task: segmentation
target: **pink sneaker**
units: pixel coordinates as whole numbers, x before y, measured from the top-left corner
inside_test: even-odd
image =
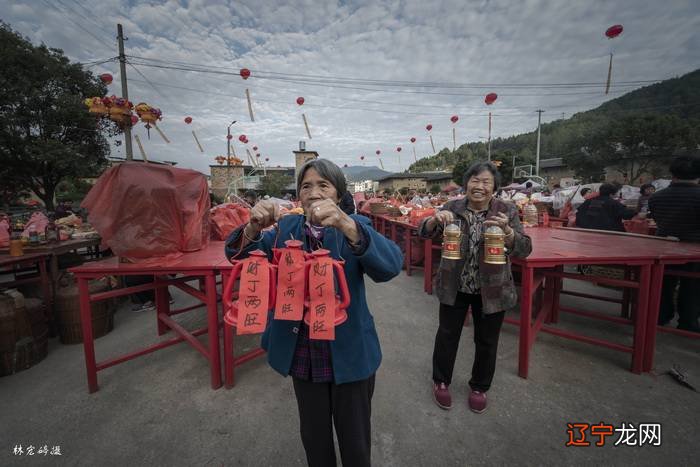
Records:
[[[450,393],[448,387],[445,383],[433,383],[433,392],[434,400],[439,407],[445,410],[451,409],[452,405],[452,401]]]
[[[478,413],[483,413],[487,408],[487,398],[486,393],[478,391],[472,390],[469,397],[468,402],[469,407],[473,412]]]

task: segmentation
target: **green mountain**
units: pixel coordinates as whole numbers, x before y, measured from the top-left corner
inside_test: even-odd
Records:
[[[667,80],[632,91],[620,97],[608,101],[594,109],[574,114],[571,118],[557,120],[541,125],[541,159],[563,157],[568,164],[568,156],[574,159],[583,157],[582,153],[589,154],[583,148],[593,147],[602,138],[611,136],[606,131],[624,121],[629,126],[631,120],[645,120],[653,127],[663,126],[667,133],[682,126],[700,127],[700,69],[679,77]],[[506,179],[512,171],[513,155],[516,165],[534,164],[537,134],[532,132],[492,140],[492,159],[502,161],[501,170]],[[418,171],[455,168],[455,172],[475,160],[486,159],[487,152],[485,142],[467,142],[454,151],[444,149],[434,156],[422,159],[411,166],[410,171]],[[635,130],[630,128],[630,134]]]

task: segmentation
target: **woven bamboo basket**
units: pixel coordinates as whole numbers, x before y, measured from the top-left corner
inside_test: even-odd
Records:
[[[61,286],[57,291],[55,298],[54,311],[57,317],[60,340],[62,344],[77,344],[83,342],[83,337],[80,316],[80,306],[79,295],[77,286],[72,278],[66,281],[62,277]],[[114,326],[114,300],[104,300],[91,304],[93,338],[99,338],[111,332]],[[109,283],[105,280],[89,282],[89,288],[90,294],[104,292],[110,289]]]
[[[7,376],[29,368],[37,364],[48,355],[48,328],[42,302],[36,299],[24,299],[22,295],[14,290],[12,294],[6,293],[0,295],[0,376]]]
[[[370,210],[372,214],[382,214],[382,215],[387,213],[387,205],[383,203],[370,203]]]

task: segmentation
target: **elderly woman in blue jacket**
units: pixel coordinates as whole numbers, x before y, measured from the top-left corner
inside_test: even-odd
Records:
[[[306,163],[298,172],[297,191],[305,215],[288,215],[280,218],[278,206],[270,201],[261,201],[252,208],[250,223],[232,233],[226,243],[226,256],[241,258],[257,248],[272,257],[272,248],[282,247],[287,239],[303,240],[305,250],[328,249],[334,259],[345,259],[344,270],[351,297],[347,321],[336,328],[334,341],[309,340],[309,327],[305,323],[270,319],[262,340],[262,346],[267,350],[269,365],[284,376],[291,375],[299,411],[301,436],[309,466],[336,466],[333,430],[334,423],[343,465],[356,466],[370,465],[371,437],[371,404],[376,372],[381,360],[381,351],[373,320],[367,304],[364,283],[365,274],[376,282],[388,281],[400,273],[403,260],[398,246],[375,231],[366,217],[347,214],[337,205],[347,190],[345,178],[339,167],[328,160],[318,159]],[[276,223],[274,229],[262,231]]]

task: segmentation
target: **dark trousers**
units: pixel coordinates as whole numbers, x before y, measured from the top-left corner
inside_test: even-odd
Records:
[[[700,332],[700,326],[698,322],[700,315],[700,279],[691,278],[666,275],[663,281],[663,285],[658,324],[663,325],[672,320],[675,314],[674,303],[674,294],[677,286],[678,288],[678,295],[677,306],[679,317],[678,328],[681,329]],[[674,266],[669,269],[675,269],[692,272],[700,272],[700,263],[691,263],[679,266]]]
[[[469,385],[474,390],[485,392],[490,388],[495,371],[498,343],[501,328],[505,313],[483,314],[481,295],[473,294],[466,294],[459,292],[454,307],[440,303],[439,314],[439,326],[436,336],[433,357],[433,380],[438,383],[442,382],[449,385],[451,381],[460,339],[468,309],[471,305],[474,326],[475,356]]]
[[[316,383],[293,378],[293,383],[299,411],[301,437],[306,452],[308,465],[312,467],[327,467],[336,465],[333,431],[333,425],[337,435],[341,459],[344,466],[370,466],[371,442],[371,401],[374,389],[375,377],[373,374],[369,379],[337,385],[332,383]]]
[[[134,275],[132,276],[128,275],[124,277],[124,282],[127,287],[142,285],[154,282],[154,275]],[[149,301],[155,301],[153,289],[145,291],[137,292],[131,295],[133,301],[139,304],[143,304]]]

